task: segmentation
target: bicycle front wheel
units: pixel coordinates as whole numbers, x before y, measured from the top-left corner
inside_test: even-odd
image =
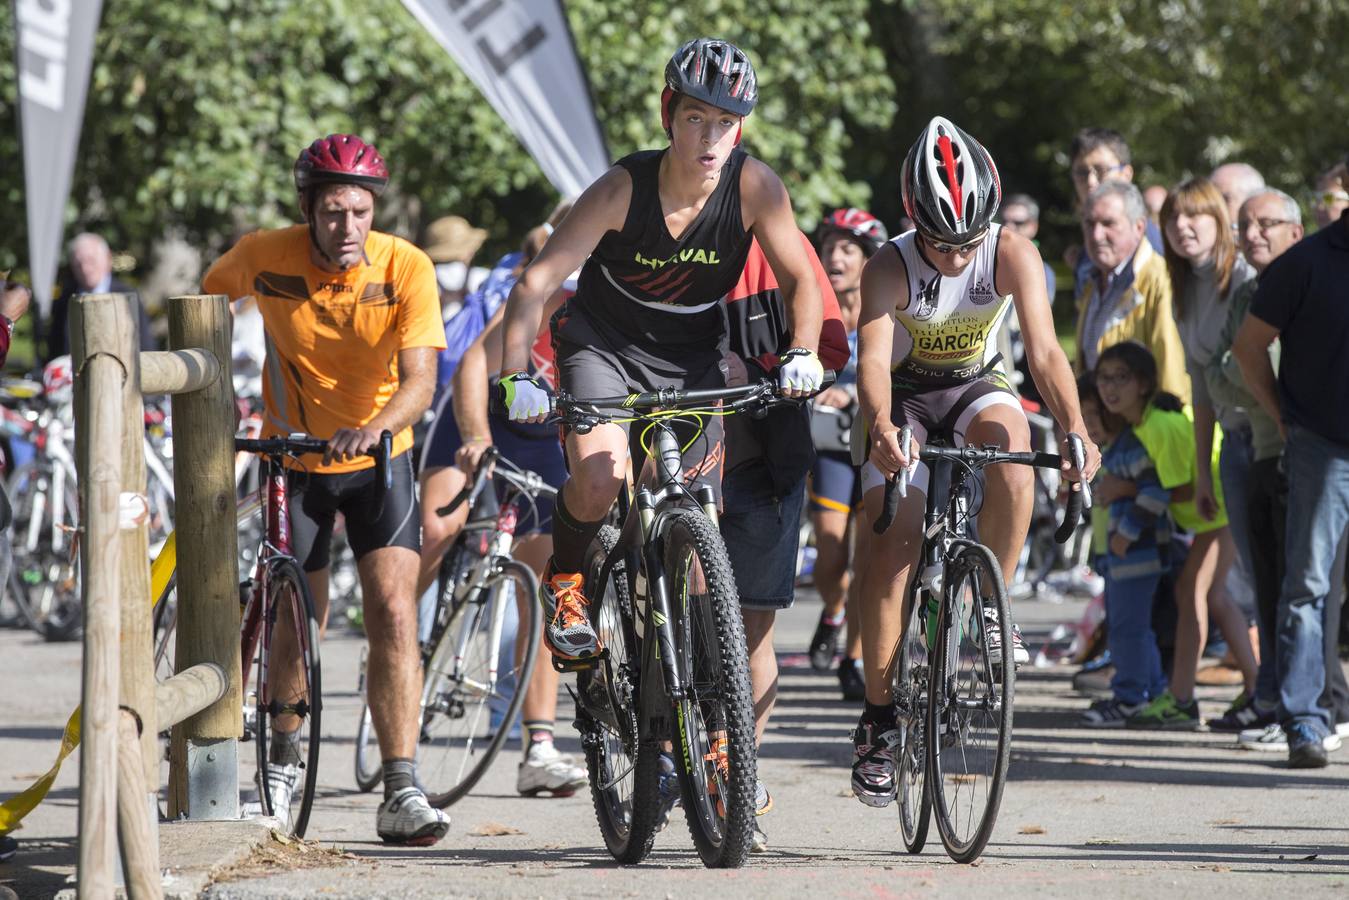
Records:
[[[927,789],[927,760],[926,719],[930,664],[926,643],[924,606],[926,602],[923,594],[914,590],[910,597],[907,627],[901,640],[892,689],[892,695],[896,709],[896,720],[901,736],[897,769],[898,805],[902,837],[906,850],[913,855],[921,852],[927,839],[932,807],[931,793]]]
[[[507,740],[523,700],[536,661],[542,630],[537,578],[530,568],[515,560],[504,560],[483,585],[455,607],[424,673],[418,771],[433,807],[445,808],[465,796],[483,776]],[[504,640],[507,619],[522,594],[529,614],[519,622],[519,637],[514,643]]]
[[[257,679],[257,715],[256,738],[259,796],[264,814],[278,817],[285,831],[303,838],[310,815],[317,782],[322,704],[319,650],[319,627],[306,577],[294,559],[281,558],[269,564]]]
[[[664,563],[677,649],[688,684],[685,698],[675,702],[675,756],[690,834],[705,865],[717,868],[742,866],[752,846],[757,770],[753,706],[746,645],[734,576],[718,528],[702,514],[689,510],[674,514],[665,539]]]
[[[963,542],[946,565],[946,597],[939,612],[929,691],[927,733],[931,741],[929,778],[937,827],[947,852],[955,861],[969,863],[978,858],[989,840],[997,815],[1009,763],[1014,695],[1015,666],[990,657],[986,636],[990,627],[999,629],[1004,656],[1011,651],[1011,618],[1005,587],[997,560],[985,546]]]

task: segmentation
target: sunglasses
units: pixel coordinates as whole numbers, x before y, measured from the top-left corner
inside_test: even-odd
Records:
[[[926,245],[938,253],[942,254],[961,253],[976,247],[983,242],[987,235],[987,229],[972,240],[959,244],[952,244],[939,241],[925,234],[919,233]]]

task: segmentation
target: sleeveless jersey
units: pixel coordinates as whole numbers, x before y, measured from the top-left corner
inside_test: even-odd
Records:
[[[632,180],[631,201],[622,231],[606,233],[582,268],[575,298],[568,306],[581,313],[612,348],[627,354],[632,347],[667,360],[687,349],[705,350],[724,342],[727,330],[723,299],[738,282],[752,241],[742,222],[740,176],[746,153],[736,148],[723,167],[718,184],[699,213],[676,241],[667,229],[658,190],[658,172],[664,150],[637,152],[618,161]]]
[[[957,277],[943,276],[922,257],[916,241],[916,232],[910,231],[891,240],[902,257],[907,274],[909,301],[906,308],[893,311],[897,326],[892,349],[892,379],[896,386],[926,390],[970,382],[984,374],[996,352],[996,333],[1009,308],[1010,296],[997,296],[995,285],[996,261],[1001,225],[991,225],[989,236],[980,244],[973,260]]]

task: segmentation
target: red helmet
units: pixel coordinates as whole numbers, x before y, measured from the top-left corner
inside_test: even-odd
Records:
[[[382,194],[389,180],[388,169],[376,148],[354,135],[335,134],[315,141],[301,152],[294,166],[294,179],[298,193],[304,194],[309,188],[323,184],[353,184],[369,189],[376,197]]]
[[[825,238],[830,232],[841,232],[853,238],[862,248],[868,257],[881,248],[888,239],[888,233],[882,222],[865,210],[850,207],[837,209],[828,214],[821,222],[817,230],[817,241],[822,245]]]
[[[937,241],[962,244],[977,238],[987,230],[1000,204],[1001,190],[997,170],[989,153],[972,137],[943,117],[934,117],[909,152],[900,175],[904,209],[920,232]]]

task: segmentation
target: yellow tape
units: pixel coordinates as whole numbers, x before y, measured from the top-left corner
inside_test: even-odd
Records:
[[[0,803],[0,834],[6,834],[19,828],[23,819],[45,799],[63,763],[80,741],[80,710],[78,706],[69,718],[65,728],[58,756],[52,768],[19,794]],[[163,596],[176,568],[176,533],[171,533],[165,543],[163,548],[151,565],[151,586],[150,601],[152,610]]]

